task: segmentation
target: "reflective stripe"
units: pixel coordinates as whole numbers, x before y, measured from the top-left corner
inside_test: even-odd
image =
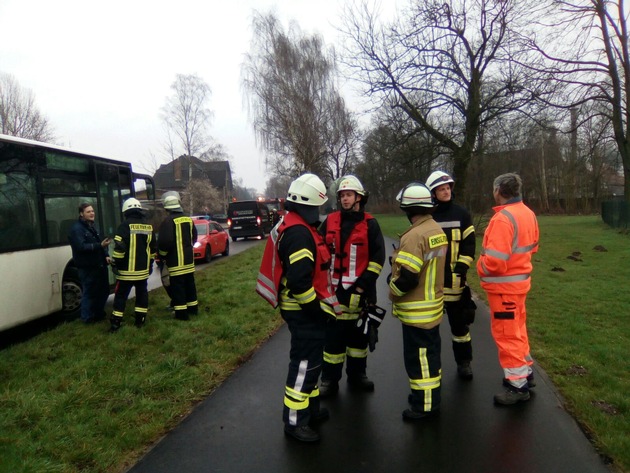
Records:
[[[498,259],[506,261],[510,259],[510,254],[497,251],[498,250],[482,248],[481,255],[488,255]]]
[[[325,362],[332,364],[343,364],[345,360],[346,355],[345,353],[337,354],[332,354],[325,351],[324,350],[323,358]]]
[[[368,264],[368,266],[367,270],[375,273],[379,276],[382,270],[382,265],[372,261],[371,260]]]
[[[466,335],[462,336],[452,336],[452,341],[456,343],[466,343],[471,342],[471,335],[469,331]]]
[[[366,358],[367,358],[368,353],[367,348],[363,349],[359,349],[347,347],[347,348],[346,352],[348,357],[357,359]]]
[[[294,253],[289,256],[289,263],[292,264],[304,258],[307,258],[314,262],[314,258],[312,252],[307,249],[302,249]]]
[[[136,306],[134,310],[139,313],[148,313],[148,308],[140,307]]]
[[[402,265],[406,265],[410,267],[416,271],[414,272],[420,272],[423,265],[423,261],[421,259],[410,253],[404,252],[398,252],[395,262],[399,263]]]
[[[511,276],[492,277],[488,276],[480,277],[480,280],[484,282],[491,283],[517,282],[524,281],[530,278],[530,274],[513,275]]]
[[[294,292],[293,296],[296,301],[301,304],[306,304],[316,299],[316,294],[315,289],[312,287],[305,291],[306,292],[299,294],[295,294]]]
[[[473,224],[463,231],[462,238],[463,239],[465,239],[475,231]]]

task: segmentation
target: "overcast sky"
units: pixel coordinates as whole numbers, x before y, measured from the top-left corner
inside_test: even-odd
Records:
[[[263,155],[257,148],[244,105],[240,82],[242,59],[250,47],[252,11],[264,13],[273,8],[286,29],[290,20],[295,20],[304,32],[322,34],[327,43],[333,44],[339,35],[331,25],[337,25],[344,0],[241,0],[225,1],[181,0],[177,2],[157,0],[111,0],[104,3],[82,0],[0,0],[0,71],[12,74],[19,84],[33,92],[38,106],[54,127],[59,144],[81,151],[132,162],[137,171],[148,172],[168,160],[163,150],[163,127],[159,115],[176,74],[197,74],[211,87],[212,95],[209,106],[215,114],[210,133],[233,157],[233,178],[242,180],[243,186],[264,190],[266,178]]]

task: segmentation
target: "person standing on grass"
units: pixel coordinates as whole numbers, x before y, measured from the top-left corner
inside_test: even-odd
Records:
[[[114,238],[113,266],[117,281],[110,324],[110,332],[115,332],[120,329],[127,300],[132,287],[135,287],[135,327],[141,327],[145,324],[149,300],[148,296],[147,283],[150,274],[151,274],[156,251],[156,242],[152,225],[148,223],[140,202],[134,198],[129,198],[123,203],[122,210],[125,220],[119,225]]]
[[[531,286],[532,254],[538,250],[539,232],[536,216],[523,202],[521,197],[522,181],[519,175],[512,173],[506,173],[495,178],[493,186],[493,195],[497,206],[493,207],[495,213],[484,234],[482,251],[476,266],[482,288],[486,291],[491,314],[491,326],[492,334],[498,349],[499,361],[504,373],[503,385],[505,389],[493,397],[496,404],[510,405],[529,400],[530,396],[529,389],[534,386],[531,355],[526,325],[526,298]]]
[[[189,320],[190,316],[198,314],[198,304],[194,272],[195,272],[193,246],[197,238],[197,232],[191,217],[184,215],[179,198],[175,195],[167,195],[163,200],[164,209],[169,213],[159,228],[158,248],[160,258],[168,269],[170,286],[170,294],[175,313],[175,318],[179,320]]]
[[[337,195],[339,210],[328,215],[319,230],[333,255],[332,280],[336,295],[344,312],[333,325],[328,323],[320,392],[322,399],[336,394],[339,388],[338,383],[342,376],[343,365],[347,358],[346,374],[348,386],[354,390],[374,391],[374,382],[367,377],[366,370],[368,350],[368,334],[356,323],[368,304],[377,304],[376,282],[380,274],[385,258],[384,238],[377,221],[365,211],[368,195],[359,179],[351,174],[340,178]]]
[[[463,207],[453,202],[453,188],[455,182],[451,176],[441,171],[435,171],[427,178],[426,185],[438,203],[432,217],[442,228],[448,239],[449,244],[446,259],[444,278],[444,297],[446,313],[448,317],[452,338],[452,347],[457,367],[457,373],[460,378],[466,380],[471,380],[473,376],[471,364],[472,358],[472,340],[469,326],[471,322],[467,308],[464,304],[469,302],[461,298],[466,287],[466,275],[474,260],[476,244],[475,232],[470,213]]]
[[[81,282],[82,292],[80,315],[81,321],[87,324],[106,319],[105,307],[109,294],[108,266],[111,262],[108,251],[108,247],[112,240],[101,236],[95,222],[95,211],[91,203],[83,203],[78,206],[79,217],[69,230],[68,238],[72,249],[73,261],[78,270],[79,278]]]
[[[410,408],[404,410],[402,414],[404,420],[417,421],[439,412],[441,400],[441,341],[439,329],[444,310],[443,283],[448,240],[441,228],[432,218],[435,203],[430,191],[423,183],[412,182],[400,191],[397,198],[411,225],[400,237],[400,244],[391,257],[392,273],[389,282],[389,297],[392,302],[392,314],[402,322],[404,362],[409,379],[411,393],[408,398]]]
[[[333,290],[330,273],[331,256],[328,248],[317,229],[319,225],[319,208],[328,200],[325,185],[315,174],[306,173],[294,180],[289,187],[286,202],[286,213],[278,224],[273,228],[265,248],[257,280],[256,291],[275,308],[279,305],[282,318],[286,321],[291,335],[290,362],[284,390],[283,418],[285,435],[302,442],[317,442],[321,436],[311,427],[316,423],[326,420],[329,416],[328,410],[320,407],[319,390],[317,384],[322,367],[326,328],[329,319],[334,319],[341,311]]]

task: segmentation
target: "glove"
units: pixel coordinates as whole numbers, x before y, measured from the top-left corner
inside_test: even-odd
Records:
[[[153,260],[150,260],[149,267],[149,274],[150,276],[153,272]]]
[[[458,262],[457,264],[456,262],[454,269],[453,268],[453,273],[459,275],[461,280],[461,287],[465,286],[466,282],[466,278],[467,272],[469,268],[465,264]]]
[[[362,311],[359,319],[357,322],[357,326],[361,329],[362,333],[368,337],[368,344],[371,352],[374,351],[376,343],[378,342],[378,329],[386,313],[386,310],[376,305],[369,305]]]
[[[116,276],[119,276],[119,271],[116,265],[116,263],[114,259],[112,259],[111,262],[112,273]]]

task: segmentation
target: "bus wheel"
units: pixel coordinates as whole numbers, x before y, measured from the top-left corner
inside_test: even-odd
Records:
[[[78,312],[81,303],[82,291],[81,284],[79,279],[78,272],[75,268],[69,268],[64,274],[62,292],[62,300],[63,306],[62,311],[67,315],[73,315]]]

